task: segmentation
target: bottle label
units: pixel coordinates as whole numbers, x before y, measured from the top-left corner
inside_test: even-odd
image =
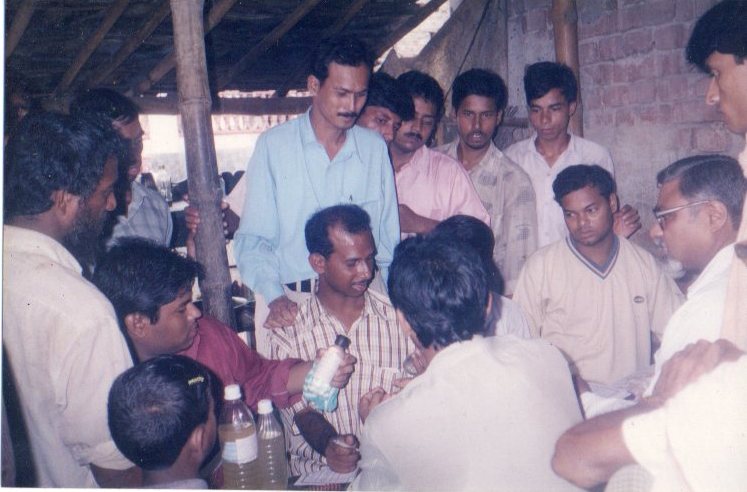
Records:
[[[254,433],[248,437],[239,438],[235,440],[225,442],[222,454],[222,458],[226,462],[238,464],[244,464],[256,460],[258,455],[258,446],[256,433]]]

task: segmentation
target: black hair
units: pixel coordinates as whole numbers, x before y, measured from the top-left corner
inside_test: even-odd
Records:
[[[497,111],[503,111],[507,104],[507,89],[505,84],[501,77],[493,71],[475,68],[467,71],[459,75],[454,81],[452,88],[452,106],[457,112],[463,100],[472,95],[483,96],[493,100]]]
[[[609,199],[612,194],[616,192],[616,184],[611,174],[605,169],[597,165],[580,164],[571,166],[560,172],[553,183],[554,199],[560,204],[563,198],[570,193],[584,188],[588,186],[595,188],[604,198]]]
[[[726,0],[716,4],[702,16],[696,22],[686,48],[686,59],[705,73],[711,72],[706,64],[707,58],[716,51],[723,54],[730,54],[734,56],[736,62],[741,64],[747,56],[747,1],[739,0]]]
[[[116,378],[110,390],[108,400],[108,423],[113,440],[122,454],[137,466],[148,471],[164,469],[173,465],[193,432],[198,426],[207,423],[211,409],[212,387],[215,383],[210,371],[197,361],[181,355],[161,355],[132,367]]]
[[[406,89],[399,81],[387,73],[379,71],[372,75],[369,83],[367,100],[364,109],[369,106],[384,107],[400,117],[404,122],[414,118],[414,106],[413,101]]]
[[[128,314],[139,313],[148,316],[152,324],[157,322],[159,310],[162,306],[174,301],[183,291],[191,289],[195,278],[202,276],[202,268],[200,264],[165,247],[141,238],[122,238],[100,259],[93,276],[92,281],[113,305],[122,330],[127,338],[124,320]]]
[[[78,94],[70,105],[70,113],[74,115],[85,114],[97,114],[106,117],[112,122],[116,121],[127,124],[137,119],[140,111],[137,105],[129,98],[112,89],[102,88],[96,88],[87,90]]]
[[[566,65],[559,63],[544,61],[529,65],[525,70],[524,81],[524,85],[527,104],[531,105],[532,101],[544,96],[553,89],[559,89],[569,104],[577,101],[578,87],[576,78],[572,70]]]
[[[117,158],[119,166],[123,165],[127,146],[112,128],[109,121],[92,115],[75,117],[55,113],[42,112],[29,115],[23,119],[10,139],[5,149],[4,207],[6,220],[16,217],[39,215],[53,206],[52,193],[61,190],[86,199],[92,194],[102,177],[107,160],[112,157]]]
[[[444,113],[444,93],[438,82],[431,76],[416,70],[412,70],[399,75],[397,79],[407,91],[411,98],[419,97],[433,104],[436,110],[436,126]]]
[[[356,37],[348,35],[341,35],[323,40],[314,51],[310,67],[310,74],[317,78],[322,85],[329,75],[329,65],[332,63],[351,67],[366,66],[371,73],[375,60],[375,56],[368,46]]]
[[[316,253],[328,258],[334,251],[333,245],[329,237],[329,230],[335,226],[341,226],[346,233],[357,234],[364,232],[371,232],[370,218],[367,212],[357,205],[336,205],[319,210],[308,219],[305,226],[305,239],[309,253]]]
[[[722,155],[697,155],[678,160],[657,173],[657,182],[659,186],[679,178],[679,191],[684,197],[696,200],[716,200],[726,205],[733,227],[738,228],[741,221],[743,205],[747,191],[747,181],[738,162],[731,157]]]
[[[388,281],[388,287],[391,301],[394,307],[401,312],[414,331],[420,343],[425,347],[443,348],[455,342],[471,339],[476,334],[484,334],[488,331],[487,310],[490,293],[489,274],[477,252],[472,248],[446,241],[417,236],[404,241],[396,247]]]
[[[433,239],[467,245],[476,251],[484,263],[485,267],[489,273],[490,287],[491,291],[498,294],[503,292],[504,284],[502,276],[497,266],[493,260],[493,255],[495,243],[493,232],[490,227],[480,220],[474,217],[466,215],[455,215],[437,224],[427,236]]]

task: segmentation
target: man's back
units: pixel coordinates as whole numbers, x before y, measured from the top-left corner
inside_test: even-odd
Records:
[[[567,365],[560,353],[542,340],[522,340],[512,337],[476,337],[471,340],[453,344],[438,353],[424,374],[420,375],[395,397],[374,409],[366,421],[361,441],[362,473],[353,485],[356,489],[449,490],[577,490],[551,471],[550,462],[556,440],[565,429],[581,420]]]

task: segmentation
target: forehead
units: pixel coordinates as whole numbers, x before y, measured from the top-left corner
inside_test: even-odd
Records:
[[[600,192],[595,186],[587,185],[566,195],[561,199],[562,207],[568,210],[582,209],[590,205],[606,201],[605,197],[602,196]]]
[[[705,60],[706,65],[712,70],[716,69],[722,71],[729,68],[737,66],[736,60],[732,54],[726,54],[715,51]]]
[[[661,185],[659,188],[657,203],[658,208],[663,209],[670,208],[673,206],[678,206],[682,200],[682,196],[679,185],[680,181],[680,178],[676,178]]]
[[[363,64],[355,66],[342,65],[335,62],[331,62],[328,67],[328,76],[321,85],[323,87],[327,86],[346,89],[356,91],[362,91],[367,89],[370,72],[369,68]]]
[[[553,105],[558,104],[567,104],[567,100],[559,88],[554,88],[549,91],[543,96],[539,98],[535,99],[530,102],[530,106],[539,106],[544,107]]]
[[[459,111],[463,111],[467,110],[475,112],[481,112],[496,111],[497,107],[493,99],[482,95],[468,95],[461,103],[458,109]]]
[[[423,98],[418,96],[414,96],[413,99],[415,109],[415,113],[421,116],[428,116],[435,117],[436,111],[435,104]]]
[[[112,125],[119,135],[124,138],[130,140],[134,139],[143,135],[144,133],[138,118],[136,118],[131,121],[127,123],[123,123],[118,121],[114,121]]]
[[[361,249],[368,250],[373,250],[373,239],[372,234],[369,230],[357,233],[349,233],[339,224],[335,224],[329,228],[329,239],[333,246],[333,254],[336,253],[340,255],[347,256],[353,254],[357,250]]]
[[[367,106],[361,116],[361,119],[374,117],[383,118],[396,121],[400,121],[401,119],[398,115],[389,109],[385,107],[379,106]]]

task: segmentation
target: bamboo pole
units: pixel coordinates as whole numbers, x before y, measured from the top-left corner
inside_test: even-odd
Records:
[[[9,58],[17,46],[21,38],[25,32],[29,24],[35,10],[36,4],[35,0],[25,0],[18,9],[9,29],[5,41],[5,56],[6,60]]]
[[[196,240],[197,258],[205,267],[205,275],[200,284],[205,312],[231,326],[236,327],[230,296],[231,281],[228,266],[220,206],[222,195],[219,182],[210,111],[211,105],[204,40],[203,17],[203,0],[171,0],[174,44],[176,57],[177,81],[186,153],[190,202],[200,210],[201,221]]]
[[[95,32],[88,40],[84,46],[79,52],[69,68],[63,76],[54,91],[53,95],[58,95],[67,90],[81,69],[89,58],[102,42],[106,35],[116,22],[129,4],[129,0],[117,0],[106,11],[104,18],[99,27]]]
[[[575,0],[553,0],[551,13],[551,17],[553,26],[556,60],[569,66],[573,71],[580,86],[580,81],[577,24],[578,20]],[[583,116],[581,92],[579,89],[576,110],[570,121],[572,131],[575,135],[583,136]]]

